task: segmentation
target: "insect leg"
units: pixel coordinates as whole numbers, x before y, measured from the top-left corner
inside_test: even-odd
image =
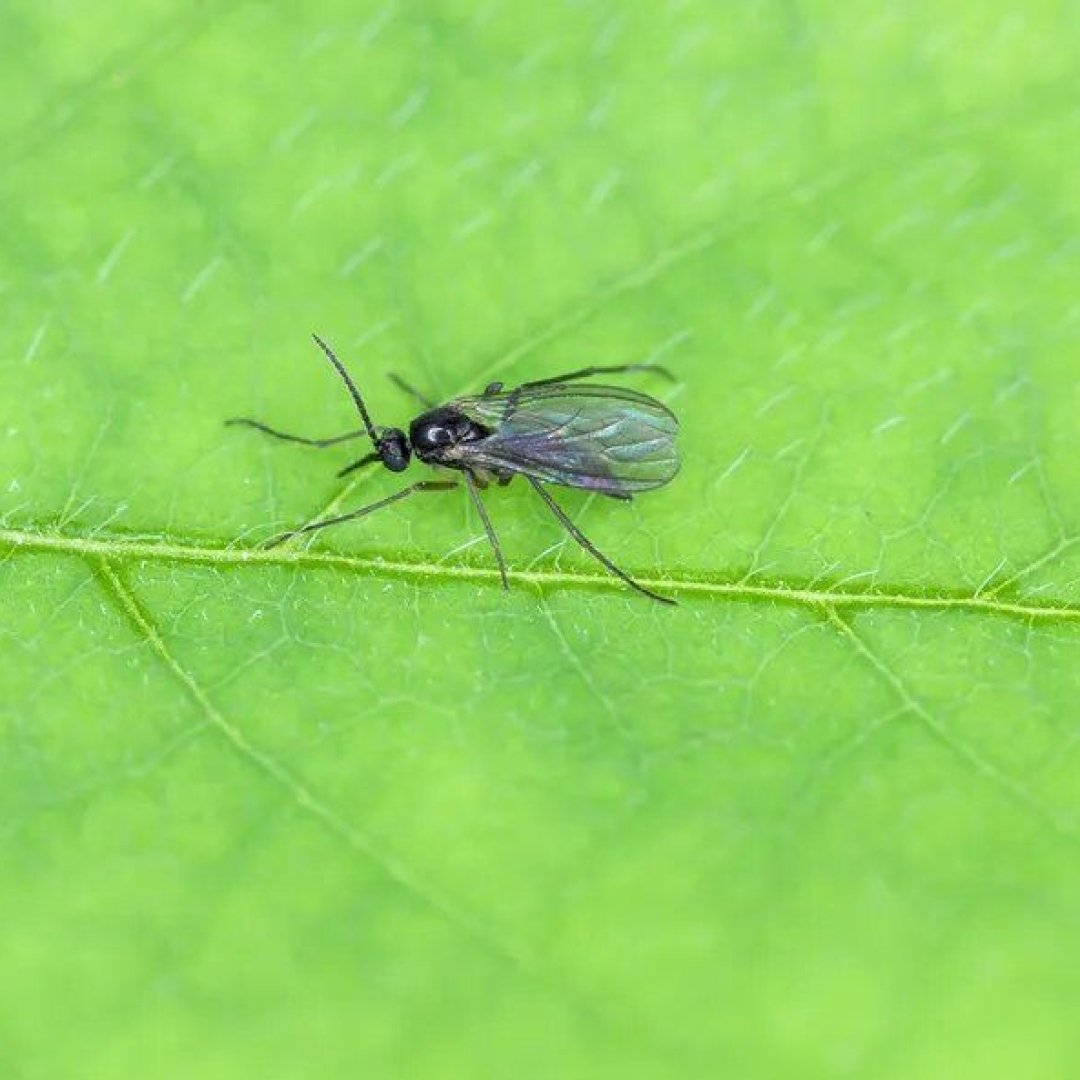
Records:
[[[592,366],[584,368],[562,375],[523,383],[522,387],[532,387],[555,384],[586,378],[602,374],[616,374],[647,371],[658,374],[672,382],[677,381],[674,375],[667,369],[660,365],[645,363],[628,364],[608,366]]]
[[[344,467],[336,474],[338,478],[344,477],[369,464],[381,461],[381,457],[380,453],[376,451],[368,454]]]
[[[299,529],[290,531],[273,538],[264,544],[265,549],[274,548],[293,538],[365,516],[405,498],[417,492],[450,490],[458,486],[452,481],[420,481],[409,486],[390,496],[349,513],[311,523]]]
[[[225,421],[226,426],[244,426],[252,428],[272,437],[281,440],[321,448],[329,447],[367,435],[366,429],[360,429],[338,436],[326,438],[311,438],[299,436],[283,432],[256,420],[245,418],[233,418]]]
[[[398,388],[413,398],[426,408],[431,408],[435,405],[433,402],[396,374],[391,372],[387,376]]]
[[[504,590],[508,590],[507,572],[505,562],[498,539],[478,490],[475,478],[467,471],[463,473],[470,496],[479,514],[496,558]]]
[[[659,602],[669,605],[676,605],[676,601],[653,592],[635,581],[606,557],[578,528],[537,479],[527,475],[526,478],[554,515],[575,540],[610,572],[638,592]]]

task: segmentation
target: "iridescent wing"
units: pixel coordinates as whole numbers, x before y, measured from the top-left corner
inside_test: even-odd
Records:
[[[520,473],[553,483],[615,495],[627,495],[661,486],[674,478],[679,466],[675,442],[679,422],[667,407],[645,394],[619,387],[587,384],[549,384],[454,400],[451,405],[491,432],[486,438],[457,446],[461,462],[500,474]]]

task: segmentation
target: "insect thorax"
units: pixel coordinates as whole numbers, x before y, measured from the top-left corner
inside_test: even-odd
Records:
[[[444,405],[428,411],[413,420],[410,426],[409,440],[416,455],[423,462],[433,464],[456,465],[459,459],[457,448],[463,443],[476,442],[488,436],[491,432],[452,406]]]

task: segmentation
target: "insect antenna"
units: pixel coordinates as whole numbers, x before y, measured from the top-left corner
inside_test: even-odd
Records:
[[[378,436],[358,389],[345,367],[335,354],[328,344],[313,332],[312,337],[316,344],[320,347],[345,383],[361,417],[368,435],[373,445],[378,449],[379,445]]]

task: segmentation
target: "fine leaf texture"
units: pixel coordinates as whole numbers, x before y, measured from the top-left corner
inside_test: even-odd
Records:
[[[1080,1052],[1080,331],[1075,9],[1069,4],[761,2],[184,2],[23,3],[0,10],[0,732],[0,1066],[5,1076],[236,1080],[353,1077],[841,1078],[1068,1077]],[[556,492],[595,544],[678,608],[633,595],[567,539],[526,484],[486,493],[512,572],[504,594],[478,518],[461,492],[417,495],[371,518],[265,553],[259,543],[276,532],[389,494],[424,472],[334,474],[369,447],[291,448],[222,422],[245,415],[309,435],[335,435],[358,422],[310,331],[336,345],[381,424],[406,424],[417,406],[385,378],[393,370],[435,399],[597,364],[662,362],[679,380],[627,377],[680,415],[683,469],[672,485],[627,504]]]

